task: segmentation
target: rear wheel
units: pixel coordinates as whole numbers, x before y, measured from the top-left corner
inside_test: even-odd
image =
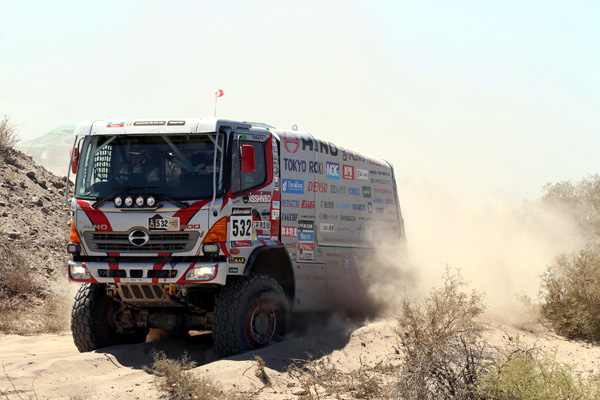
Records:
[[[149,329],[133,327],[123,328],[132,324],[124,322],[126,318],[117,302],[106,294],[106,285],[94,283],[83,283],[79,289],[75,297],[71,318],[71,328],[75,344],[80,352],[91,351],[105,347],[123,344],[144,342]]]
[[[225,357],[265,346],[272,340],[283,336],[289,324],[289,307],[281,286],[272,278],[263,274],[253,273],[248,276],[241,277],[227,284],[219,293],[216,299],[214,311],[213,335],[217,352]]]

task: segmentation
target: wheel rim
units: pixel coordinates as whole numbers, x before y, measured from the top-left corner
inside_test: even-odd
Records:
[[[267,344],[274,336],[277,326],[277,313],[272,304],[259,302],[255,300],[249,308],[246,317],[246,333],[248,338],[252,345],[256,347]]]

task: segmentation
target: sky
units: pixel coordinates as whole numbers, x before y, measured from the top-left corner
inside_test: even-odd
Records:
[[[216,89],[226,92],[218,101],[217,116],[265,123],[284,129],[296,124],[298,128],[341,145],[392,161],[400,180],[430,183],[468,192],[486,191],[515,199],[538,196],[543,184],[567,180],[576,181],[598,171],[600,142],[600,31],[598,2],[520,1],[306,1],[289,3],[277,1],[104,1],[100,2],[3,0],[0,6],[0,115],[10,115],[23,140],[35,138],[58,126],[91,119],[213,117]]]

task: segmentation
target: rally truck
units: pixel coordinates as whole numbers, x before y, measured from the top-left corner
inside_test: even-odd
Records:
[[[119,344],[143,342],[150,328],[159,328],[169,332],[212,331],[217,352],[225,357],[258,348],[284,335],[292,313],[329,310],[339,307],[361,268],[377,268],[373,256],[380,236],[403,242],[404,228],[392,164],[317,138],[305,131],[276,129],[266,124],[211,118],[86,121],[76,127],[70,167],[75,183],[72,198],[67,197],[71,211],[69,280],[82,283],[76,295],[72,311],[71,327],[76,347],[82,352]]]

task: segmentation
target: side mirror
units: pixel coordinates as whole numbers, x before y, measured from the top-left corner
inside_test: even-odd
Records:
[[[249,173],[255,171],[255,150],[254,146],[250,145],[241,145],[241,169],[243,173]]]
[[[79,162],[79,156],[80,156],[78,147],[74,147],[71,152],[71,170],[73,174],[76,174],[78,162]]]

